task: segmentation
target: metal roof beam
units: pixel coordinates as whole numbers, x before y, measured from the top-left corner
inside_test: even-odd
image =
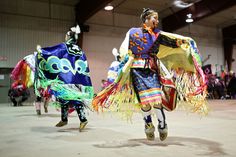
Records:
[[[75,8],[76,16],[76,22],[79,23],[83,23],[96,13],[100,10],[104,8],[107,4],[108,4],[113,0],[93,0],[95,1],[89,0],[80,0],[76,6]]]
[[[231,58],[233,57],[233,45],[235,45],[236,43],[236,25],[233,25],[222,29],[223,37],[223,41],[224,53],[224,57],[228,67],[228,71],[232,70],[231,69],[232,63],[235,59]]]
[[[162,20],[162,24],[164,32],[165,31],[172,32],[178,29],[187,25],[189,24],[185,22],[187,16],[186,15],[190,13],[192,14],[192,18],[194,19],[194,23],[195,22],[201,19],[228,8],[234,5],[236,5],[236,0],[213,0],[215,1],[209,0],[202,0],[198,2],[187,8],[181,10],[169,16],[168,16]]]

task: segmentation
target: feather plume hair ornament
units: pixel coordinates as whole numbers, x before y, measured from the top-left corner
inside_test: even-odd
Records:
[[[117,49],[118,48],[113,48],[112,51],[113,56],[114,55],[116,60],[118,61],[120,58],[120,54]]]
[[[78,38],[78,34],[82,33],[81,32],[81,30],[79,26],[79,25],[74,26],[76,27],[71,27],[69,31],[66,33],[67,39],[65,40],[71,39],[71,38],[75,40],[75,42]]]
[[[71,31],[77,33],[75,34],[80,34],[81,32],[79,25],[76,25],[76,27],[72,27],[71,30]]]
[[[76,25],[76,27],[72,27],[71,30],[71,31],[75,33],[74,36],[77,41],[78,38],[78,34],[82,33],[81,32],[79,25]]]
[[[121,54],[119,54],[117,49],[115,48],[113,48],[112,53],[115,57],[119,56]]]

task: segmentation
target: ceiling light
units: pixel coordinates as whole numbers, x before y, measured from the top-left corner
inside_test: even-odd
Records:
[[[187,14],[187,17],[186,22],[188,23],[192,23],[194,21],[192,17],[192,14]]]
[[[109,4],[103,8],[108,11],[114,10],[112,9],[115,8],[111,5]]]

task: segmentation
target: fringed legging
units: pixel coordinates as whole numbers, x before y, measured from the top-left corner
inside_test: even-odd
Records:
[[[159,125],[159,129],[160,127],[161,129],[165,127],[166,123],[166,119],[165,114],[163,108],[161,104],[156,104],[158,105],[154,105],[153,107],[155,114],[156,114]],[[152,123],[151,110],[151,106],[149,105],[146,106],[141,108],[143,115],[144,120],[146,124],[151,123]]]
[[[73,106],[76,111],[81,122],[83,122],[87,121],[87,120],[84,109],[84,105],[82,104],[77,104],[79,105],[75,105]],[[65,122],[69,121],[68,120],[68,115],[69,105],[67,104],[62,104],[61,107],[61,120]]]

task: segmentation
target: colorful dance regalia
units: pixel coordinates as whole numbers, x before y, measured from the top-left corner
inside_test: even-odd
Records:
[[[24,86],[28,87],[28,88],[33,86],[34,82],[35,68],[35,57],[36,53],[34,54],[29,55],[25,57],[23,58],[25,59],[20,60],[15,67],[11,73],[11,77],[14,81],[18,81],[22,82]]]
[[[90,105],[91,101],[93,97],[93,89],[89,73],[89,69],[86,57],[83,51],[70,40],[65,43],[62,43],[55,46],[50,47],[42,48],[37,51],[39,51],[37,56],[36,65],[37,68],[35,85],[37,89],[43,88],[44,89],[49,89],[49,93],[54,96],[62,103],[68,103],[74,105],[84,103],[82,104]]]
[[[118,61],[113,61],[110,66],[108,72],[107,80],[108,84],[108,85],[114,82],[118,75],[118,72],[120,68],[119,65],[120,67],[120,62]]]
[[[29,88],[34,86],[35,76],[35,62],[37,54],[37,52],[34,52],[36,53],[27,56],[23,59],[19,61],[11,73],[11,77],[13,80],[22,82],[25,87]],[[48,92],[48,90],[44,90],[41,88],[39,89],[35,89],[35,93],[41,93],[39,94],[41,97],[50,98],[51,96]]]
[[[103,110],[105,108],[120,112],[125,112],[126,116],[130,117],[134,111],[140,111],[140,106],[147,104],[153,105],[155,104],[162,103],[164,108],[169,111],[175,110],[177,104],[189,109],[192,112],[196,112],[204,114],[207,114],[208,108],[205,102],[206,94],[206,83],[204,74],[201,68],[201,60],[199,52],[193,39],[174,34],[163,32],[156,29],[154,31],[146,29],[136,28],[132,28],[127,34],[125,39],[120,49],[121,56],[123,60],[121,65],[123,65],[119,71],[118,77],[113,84],[112,84],[99,93],[93,100],[93,108],[97,111]],[[129,56],[133,56],[133,60],[126,70],[121,70],[124,68],[124,64],[128,62]],[[187,41],[183,45],[182,41]],[[144,81],[148,79],[149,81]]]

